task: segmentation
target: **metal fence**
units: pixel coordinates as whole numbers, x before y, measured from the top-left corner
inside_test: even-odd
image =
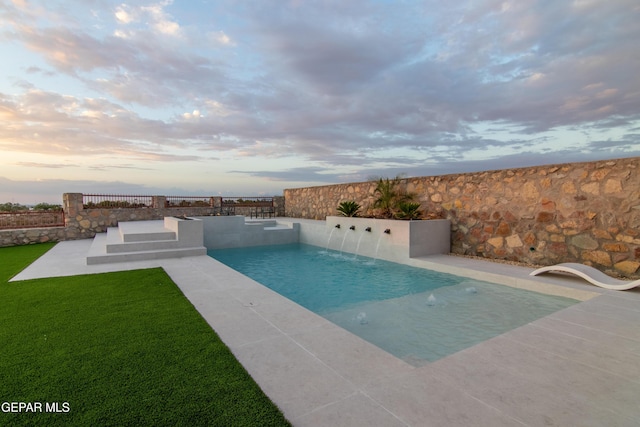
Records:
[[[83,202],[84,208],[92,209],[99,208],[138,208],[153,207],[153,196],[141,195],[110,195],[88,194],[83,194]]]
[[[245,215],[249,215],[252,219],[255,215],[256,218],[261,217],[263,218],[275,216],[274,197],[223,197],[221,203],[220,215],[234,215],[238,214]]]
[[[214,198],[209,196],[166,196],[166,207],[170,208],[173,207],[214,207]]]
[[[83,194],[83,205],[85,209],[124,209],[147,208],[212,208],[211,215],[233,215],[238,214],[270,216],[275,214],[274,197],[247,197],[243,196],[233,197],[207,196],[163,196],[129,195]]]
[[[34,228],[61,227],[65,225],[64,216],[64,212],[61,210],[52,210],[50,211],[33,211],[11,212],[0,212],[0,229],[4,230],[9,229]]]
[[[222,197],[222,205],[230,205],[239,207],[242,206],[249,206],[247,207],[256,206],[273,206],[274,198],[272,197]]]

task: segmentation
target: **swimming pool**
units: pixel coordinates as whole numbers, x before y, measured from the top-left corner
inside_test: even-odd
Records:
[[[533,292],[371,258],[355,256],[304,244],[282,245],[214,250],[207,251],[209,255],[271,289],[394,355],[416,366],[439,359],[574,304],[576,300]]]

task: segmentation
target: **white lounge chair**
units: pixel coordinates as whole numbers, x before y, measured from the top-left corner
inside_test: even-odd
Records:
[[[535,276],[547,272],[560,272],[569,273],[578,276],[595,285],[606,289],[617,290],[628,290],[640,286],[640,280],[630,281],[619,280],[611,277],[592,267],[583,264],[575,263],[562,263],[556,265],[539,268],[530,273],[531,276]]]

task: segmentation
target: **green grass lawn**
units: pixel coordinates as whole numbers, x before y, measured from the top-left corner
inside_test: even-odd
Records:
[[[9,279],[51,248],[50,244],[0,248],[0,415],[0,425],[93,425],[276,426],[289,425],[279,410],[266,396],[163,270],[152,269],[59,278],[51,278],[9,283]],[[33,412],[11,413],[10,402],[32,403]],[[58,403],[58,412],[51,412],[54,403]],[[36,410],[39,401],[42,413]]]

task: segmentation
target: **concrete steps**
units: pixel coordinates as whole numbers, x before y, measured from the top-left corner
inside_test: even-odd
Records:
[[[254,246],[289,244],[299,242],[299,223],[279,223],[277,219],[253,219],[240,216],[213,216],[211,217],[201,217],[204,229],[204,245],[210,249],[221,249]]]
[[[107,229],[105,245],[107,253],[116,253],[135,252],[172,249],[178,248],[178,241],[174,232],[165,232],[149,233],[149,238],[145,240],[145,234],[137,233],[133,235],[126,233],[124,235],[122,230],[116,227]]]
[[[266,229],[269,228],[278,226],[277,225],[277,221],[274,219],[249,219],[245,218],[244,223],[247,226],[253,226],[262,227]]]
[[[123,222],[119,223],[118,227],[109,228],[107,232],[96,235],[86,258],[87,265],[132,261],[175,258],[193,256],[206,255],[206,249],[203,245],[203,235],[201,222],[197,220],[187,220],[170,217],[157,221],[145,221]],[[180,231],[182,230],[182,240]]]

